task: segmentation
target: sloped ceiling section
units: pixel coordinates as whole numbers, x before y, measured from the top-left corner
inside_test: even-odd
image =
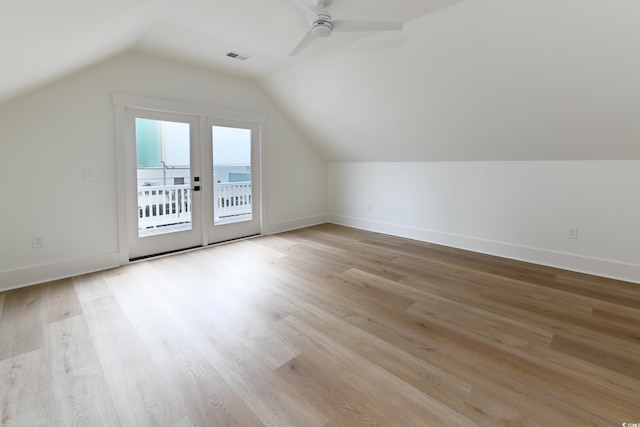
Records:
[[[0,104],[23,93],[44,85],[93,63],[130,49],[152,23],[156,0],[111,0],[107,1],[85,0],[21,0],[3,2],[0,11]]]
[[[280,71],[258,80],[262,87],[274,98],[329,161],[461,161],[492,160],[603,160],[640,159],[640,56],[637,51],[640,40],[640,2],[633,0],[467,0],[410,22],[401,34],[378,34]]]
[[[4,2],[0,15],[0,104],[116,54],[134,50],[258,81],[328,161],[539,160],[603,160],[640,159],[640,56],[637,52],[640,39],[640,1],[627,0],[334,0],[331,9],[334,19],[405,21],[405,30],[397,33],[339,33],[315,42],[297,58],[288,55],[308,30],[308,25],[289,0],[24,0]],[[224,56],[230,49],[251,57],[249,61],[236,61]]]
[[[335,33],[332,37],[315,42],[299,56],[289,57],[290,53],[309,30],[309,25],[290,0],[24,0],[4,2],[0,11],[0,103],[115,55],[134,50],[193,65],[250,79],[267,75],[367,37],[373,33]],[[330,9],[335,19],[409,21],[461,0],[335,0]],[[228,51],[236,51],[251,58],[245,62],[234,61],[226,56]],[[296,0],[312,7],[311,0]]]
[[[289,0],[165,0],[156,15],[156,20],[135,45],[136,50],[217,70],[221,70],[252,79],[270,74],[316,56],[365,38],[374,33],[334,33],[331,37],[314,42],[297,57],[288,56],[309,30],[309,24]],[[330,10],[334,19],[345,19],[407,22],[463,0],[333,0]],[[243,62],[231,61],[225,55],[230,49],[250,57],[249,61]],[[312,0],[294,0],[303,2],[313,9]]]

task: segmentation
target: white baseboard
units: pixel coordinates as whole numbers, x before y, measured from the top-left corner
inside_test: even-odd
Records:
[[[640,284],[640,266],[564,253],[532,248],[421,229],[337,215],[319,215],[270,224],[264,234],[273,234],[321,224],[327,222],[380,233],[463,249],[568,270],[637,283]],[[118,267],[120,263],[120,254],[115,252],[107,254],[15,269],[0,272],[0,291],[10,290],[35,284]]]
[[[298,218],[281,222],[271,223],[264,232],[264,234],[274,234],[279,233],[326,223],[328,219],[327,215],[316,215],[318,216],[313,216],[301,218]]]
[[[515,245],[506,243],[483,240],[471,237],[450,234],[357,218],[335,215],[328,215],[328,222],[360,229],[422,241],[477,252],[527,262],[583,273],[636,283],[640,284],[640,265],[629,264],[577,255]]]
[[[113,253],[84,258],[61,261],[54,263],[31,266],[12,270],[0,271],[0,291],[4,291],[23,287],[45,282],[69,277],[117,267],[120,265],[118,252]]]

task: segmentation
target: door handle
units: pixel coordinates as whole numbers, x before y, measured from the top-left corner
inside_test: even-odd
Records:
[[[193,189],[193,191],[200,191],[201,187],[198,185],[199,186],[194,186]]]

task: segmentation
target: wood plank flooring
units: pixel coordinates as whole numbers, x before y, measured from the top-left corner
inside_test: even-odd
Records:
[[[0,426],[198,427],[202,426],[615,426],[640,422],[640,286],[327,224],[142,262],[117,269],[0,293]]]

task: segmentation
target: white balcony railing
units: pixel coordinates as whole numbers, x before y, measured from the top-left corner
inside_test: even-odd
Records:
[[[189,223],[191,222],[192,202],[192,191],[189,185],[155,185],[138,187],[138,229],[143,230]],[[252,190],[251,182],[214,183],[214,223],[228,222],[251,215],[252,211]]]
[[[251,181],[244,182],[214,183],[214,214],[216,222],[223,219],[248,215],[252,214],[252,188]]]
[[[175,225],[191,222],[192,200],[191,202],[191,190],[189,185],[159,185],[155,186],[150,186],[138,187],[138,228],[142,230],[170,225]]]

